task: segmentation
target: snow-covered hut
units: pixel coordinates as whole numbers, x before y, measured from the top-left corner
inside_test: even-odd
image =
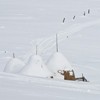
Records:
[[[11,58],[6,65],[4,69],[4,72],[11,73],[19,73],[22,68],[24,67],[25,63],[19,59],[17,58]]]
[[[44,63],[42,59],[39,55],[33,55],[35,56],[32,55],[29,59],[27,63],[21,71],[20,74],[31,76],[45,77],[49,77],[52,76],[51,72],[49,71],[47,67]]]
[[[53,55],[48,61],[47,65],[49,69],[55,76],[60,76],[58,75],[62,76],[57,72],[60,70],[72,70],[73,69],[71,65],[67,59],[68,58],[65,58],[63,54],[59,52],[54,53]]]

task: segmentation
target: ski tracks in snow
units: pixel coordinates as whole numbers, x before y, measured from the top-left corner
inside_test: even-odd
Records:
[[[91,26],[93,26],[97,24],[100,24],[100,19],[95,21],[82,23],[75,24],[67,28],[66,26],[66,29],[63,31],[58,32],[58,42],[64,41],[64,40],[68,38],[66,37],[74,34],[82,30]],[[35,50],[36,47],[34,46],[38,45],[38,50],[39,54],[43,54],[51,50],[56,44],[55,40],[56,42],[56,36],[50,36],[52,37],[42,38],[34,40],[31,41],[32,47],[31,53],[35,53],[36,48]]]

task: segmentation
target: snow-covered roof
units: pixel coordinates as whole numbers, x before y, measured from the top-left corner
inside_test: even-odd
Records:
[[[17,73],[22,69],[25,64],[24,62],[17,58],[11,58],[6,65],[4,69],[4,72],[13,73]]]
[[[31,56],[28,61],[27,63],[21,71],[20,73],[24,75],[34,76],[45,77],[50,77],[51,76],[51,72],[49,71],[47,67],[44,63],[42,59],[39,55],[33,55],[35,56]]]
[[[49,59],[48,64],[47,64],[49,69],[54,73],[59,73],[56,71],[61,70],[72,70],[73,69],[68,60],[67,61],[67,57],[66,59],[63,54],[58,52],[54,53],[56,54],[52,54],[54,55]]]

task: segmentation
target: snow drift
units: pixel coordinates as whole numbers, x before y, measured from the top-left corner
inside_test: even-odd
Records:
[[[35,55],[30,57],[28,62],[21,71],[20,74],[32,76],[46,77],[50,77],[52,75],[50,71],[49,71],[47,67],[44,63],[42,59],[39,55]]]
[[[4,69],[4,72],[13,73],[17,73],[22,69],[25,64],[24,62],[17,58],[11,58],[6,65]]]
[[[56,52],[49,60],[47,66],[48,64],[48,68],[51,69],[49,70],[55,74],[58,74],[58,70],[72,70],[73,69],[69,62],[68,61],[64,56],[62,53]]]

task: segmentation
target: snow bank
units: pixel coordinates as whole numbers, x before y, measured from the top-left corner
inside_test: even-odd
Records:
[[[68,61],[64,56],[62,53],[56,52],[49,60],[47,66],[48,64],[48,67],[51,71],[52,72],[55,74],[58,74],[58,72],[56,71],[61,70],[72,70],[73,69],[69,62]]]
[[[9,60],[5,67],[4,72],[13,73],[18,73],[23,67],[25,65],[24,62],[17,58],[13,58]]]
[[[44,63],[42,59],[39,55],[34,55],[36,56],[32,56],[30,57],[28,62],[25,66],[21,71],[20,74],[32,76],[46,77],[50,77],[52,75],[50,71],[49,71],[47,67]]]

